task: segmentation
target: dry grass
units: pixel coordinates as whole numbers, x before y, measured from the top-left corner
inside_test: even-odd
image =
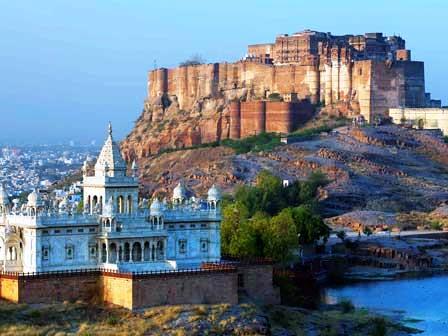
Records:
[[[13,336],[19,335],[28,336],[38,336],[42,335],[57,336],[80,335],[80,336],[107,335],[176,335],[180,336],[187,335],[222,334],[227,330],[226,335],[234,334],[227,332],[233,328],[232,323],[246,324],[241,315],[246,315],[251,318],[249,311],[253,313],[255,311],[253,306],[249,305],[242,307],[223,304],[217,305],[186,305],[155,307],[139,312],[132,312],[122,308],[97,306],[78,302],[46,305],[21,305],[0,301],[0,335]]]

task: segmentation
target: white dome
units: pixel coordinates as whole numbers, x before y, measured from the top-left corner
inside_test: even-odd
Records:
[[[151,204],[150,207],[150,214],[153,215],[159,215],[162,213],[163,209],[163,204],[157,199],[159,198],[155,198]]]
[[[8,194],[6,192],[3,184],[0,184],[0,205],[8,205],[10,203],[9,200]]]
[[[186,197],[186,190],[182,183],[180,181],[177,186],[174,188],[173,193],[173,200],[184,200]]]
[[[35,189],[28,196],[28,201],[27,205],[30,206],[35,207],[42,206],[43,204],[43,202],[40,196]]]
[[[219,189],[214,185],[208,190],[208,201],[220,201],[221,199],[221,193]]]

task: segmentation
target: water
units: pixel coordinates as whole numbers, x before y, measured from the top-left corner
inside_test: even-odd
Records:
[[[324,289],[324,301],[327,303],[334,303],[343,298],[350,299],[355,306],[376,310],[385,313],[393,314],[399,311],[403,311],[406,318],[418,319],[423,321],[415,323],[407,323],[408,326],[414,327],[425,331],[419,335],[432,336],[448,336],[448,275],[434,277],[388,281],[368,282],[345,285],[341,287],[330,288]]]

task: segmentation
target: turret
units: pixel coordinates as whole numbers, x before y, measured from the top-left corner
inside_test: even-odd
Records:
[[[222,199],[221,194],[221,193],[218,188],[214,185],[212,185],[212,187],[208,190],[208,194],[207,201],[210,209],[215,209],[219,208],[220,203]]]
[[[182,182],[179,182],[177,186],[174,188],[173,193],[173,199],[172,197],[173,202],[175,205],[182,204],[185,202],[187,194],[186,190]]]

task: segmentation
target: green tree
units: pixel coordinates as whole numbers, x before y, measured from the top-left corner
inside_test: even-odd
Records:
[[[312,244],[321,239],[322,238],[326,242],[328,239],[330,233],[330,229],[323,221],[320,216],[314,214],[309,207],[305,206],[300,206],[292,209],[292,214],[293,218],[296,228],[297,233],[300,235],[299,244]]]
[[[298,246],[298,240],[296,226],[294,222],[292,210],[288,208],[283,210],[277,215],[272,218],[268,230],[268,234],[269,238],[266,243],[266,255],[280,262],[285,262],[290,259],[292,250]]]
[[[223,219],[221,225],[221,242],[222,250],[223,254],[233,254],[230,249],[231,244],[236,234],[242,225],[248,218],[248,211],[246,207],[240,202],[236,202],[230,204],[223,208],[222,213]]]

